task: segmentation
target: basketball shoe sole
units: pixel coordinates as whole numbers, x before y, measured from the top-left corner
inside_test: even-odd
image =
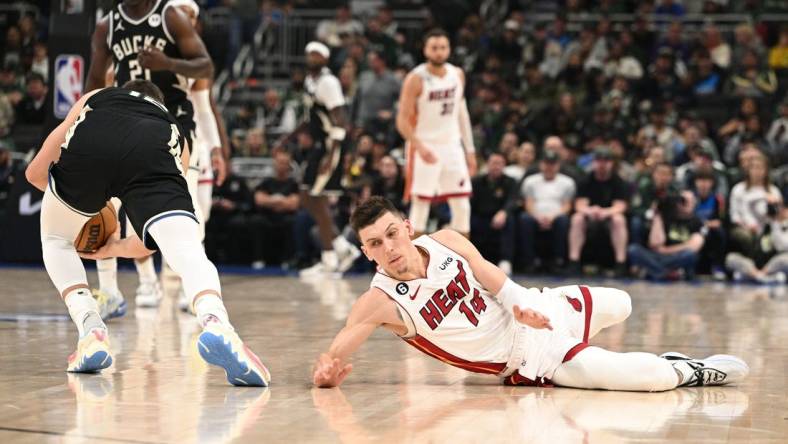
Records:
[[[199,337],[197,344],[200,355],[208,363],[223,368],[229,383],[236,386],[249,386],[266,387],[270,384],[271,378],[269,371],[255,354],[248,348],[234,331],[218,322],[209,322]]]

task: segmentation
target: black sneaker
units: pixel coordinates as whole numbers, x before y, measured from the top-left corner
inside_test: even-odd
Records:
[[[567,265],[565,275],[571,277],[576,277],[582,275],[582,270],[581,265],[579,261],[572,261],[570,260]]]
[[[625,263],[616,263],[615,267],[614,268],[614,277],[618,279],[628,278],[628,271]]]

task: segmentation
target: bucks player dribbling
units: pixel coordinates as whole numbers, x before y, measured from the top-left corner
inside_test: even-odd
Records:
[[[97,25],[92,38],[92,54],[86,89],[90,91],[94,89],[104,87],[107,70],[111,65],[116,87],[132,80],[150,80],[160,89],[164,97],[164,104],[183,129],[186,148],[183,154],[187,165],[193,143],[195,125],[193,107],[187,96],[190,79],[213,78],[213,65],[202,41],[195,31],[188,17],[172,2],[165,0],[124,0],[113,9]],[[102,316],[106,318],[122,315],[125,311],[125,303],[117,284],[117,262],[115,258],[97,261],[100,290],[98,294],[102,308]],[[138,307],[157,306],[162,295],[152,259],[135,261],[141,281],[136,293],[136,303]]]

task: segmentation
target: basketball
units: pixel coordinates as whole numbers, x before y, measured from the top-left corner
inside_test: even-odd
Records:
[[[108,201],[106,206],[97,214],[89,219],[85,224],[74,242],[74,245],[78,253],[93,253],[105,244],[107,240],[117,228],[117,216],[116,211],[112,203]]]

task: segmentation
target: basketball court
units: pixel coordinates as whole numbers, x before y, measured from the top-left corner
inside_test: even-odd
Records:
[[[171,290],[159,309],[134,309],[135,273],[120,273],[120,285],[131,305],[126,316],[109,322],[115,365],[98,375],[66,374],[66,359],[76,345],[76,331],[44,270],[0,268],[0,369],[0,438],[3,442],[128,443],[203,442],[445,442],[462,443],[489,442],[604,443],[638,441],[708,442],[785,442],[788,431],[788,343],[788,292],[785,288],[697,284],[658,285],[639,282],[597,281],[595,285],[611,285],[631,292],[634,313],[624,324],[600,333],[592,342],[616,351],[681,351],[699,357],[725,352],[741,356],[751,367],[751,376],[739,387],[686,388],[662,393],[628,393],[549,388],[504,387],[494,378],[470,374],[435,361],[384,331],[377,332],[353,360],[354,370],[339,390],[311,388],[311,365],[341,326],[355,297],[368,287],[369,276],[307,282],[294,278],[222,274],[225,300],[234,325],[271,370],[274,379],[269,389],[231,387],[220,370],[209,369],[195,350],[199,328],[193,317],[178,313]],[[565,282],[517,279],[518,283],[529,286],[558,286]]]

